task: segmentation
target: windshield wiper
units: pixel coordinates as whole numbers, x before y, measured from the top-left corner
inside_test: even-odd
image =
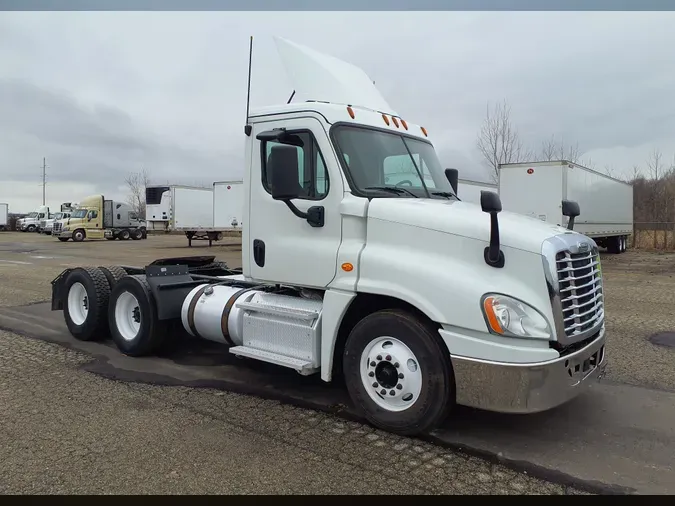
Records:
[[[377,186],[370,186],[363,189],[370,190],[380,190],[389,191],[393,193],[399,194],[406,193],[416,198],[420,198],[409,190],[405,188],[399,187]]]
[[[439,192],[431,192],[431,195],[435,195],[448,198],[456,198],[458,201],[459,199],[456,194],[449,192],[445,192],[441,191]]]

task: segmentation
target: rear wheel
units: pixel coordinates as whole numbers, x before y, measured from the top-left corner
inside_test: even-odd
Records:
[[[149,355],[157,351],[162,344],[169,330],[167,321],[160,321],[157,317],[156,305],[151,290],[144,276],[140,275],[124,276],[114,287],[111,295],[108,313],[108,321],[112,338],[118,348],[122,353],[132,356],[138,356]]]
[[[433,327],[410,313],[399,310],[383,310],[367,316],[354,327],[345,345],[343,367],[345,379],[350,396],[372,424],[384,430],[403,435],[414,435],[431,430],[444,419],[454,400],[454,377],[448,352]]]
[[[109,266],[105,267],[100,265],[99,269],[106,277],[111,290],[117,283],[120,280],[127,275],[126,271],[122,267],[118,266]]]
[[[87,341],[103,338],[107,335],[107,327],[106,310],[110,295],[110,289],[106,277],[98,268],[77,268],[71,271],[65,281],[64,317],[70,333],[78,340]]]
[[[141,229],[134,229],[131,233],[131,238],[134,240],[141,240],[143,237],[143,233]]]
[[[129,230],[123,229],[125,230],[121,230],[118,234],[118,238],[121,240],[127,240],[130,238],[130,234]]]

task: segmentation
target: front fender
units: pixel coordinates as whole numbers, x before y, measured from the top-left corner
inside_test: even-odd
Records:
[[[481,333],[485,339],[495,339],[487,331],[480,304],[481,296],[489,292],[502,293],[519,299],[533,306],[543,314],[554,332],[553,317],[541,258],[538,254],[507,247],[502,248],[505,255],[505,266],[499,269],[488,266],[484,261],[483,252],[487,242],[408,225],[371,218],[368,224],[368,240],[360,258],[357,291],[394,297],[402,300],[419,309],[433,321],[445,327],[459,332],[466,330],[473,334]]]

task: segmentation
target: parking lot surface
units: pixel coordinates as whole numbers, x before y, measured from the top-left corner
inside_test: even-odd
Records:
[[[35,338],[54,330],[44,323],[24,324],[25,332],[16,333],[20,321],[30,319],[10,309],[0,316],[4,330],[0,332],[0,404],[5,408],[0,427],[0,491],[31,493],[386,493],[578,493],[589,484],[565,485],[550,472],[557,484],[534,478],[517,467],[496,464],[449,449],[444,440],[454,446],[471,446],[456,435],[463,423],[439,431],[439,444],[394,436],[329,414],[215,388],[194,388],[123,381],[87,370],[87,364],[108,351],[85,352]],[[675,388],[675,350],[656,346],[646,339],[655,332],[675,328],[672,313],[668,310],[675,282],[672,278],[675,256],[630,251],[625,255],[603,258],[608,316],[608,391],[598,390],[603,402],[610,402],[618,387],[628,389],[624,397],[651,398],[635,389],[667,397]],[[49,300],[51,280],[65,267],[83,265],[143,265],[160,257],[211,254],[235,267],[240,266],[240,246],[235,238],[208,248],[198,243],[190,249],[184,236],[151,236],[147,241],[64,243],[34,234],[0,233],[0,305],[13,308]],[[532,419],[523,425],[518,443],[545,455],[566,446],[566,433],[543,433],[548,421]],[[464,413],[476,437],[476,426],[487,432],[496,425],[491,441],[475,443],[495,454],[522,451],[508,448],[514,434],[504,434],[504,419],[481,413]],[[652,441],[632,433],[629,444],[635,445],[642,467],[651,465],[657,477],[672,472],[672,460],[663,448],[640,450],[640,445]],[[613,475],[599,473],[601,484],[618,489],[664,492],[660,481],[631,483],[632,466],[625,466]],[[592,443],[588,454],[577,448],[578,462],[569,454],[558,452],[559,468],[572,477],[586,477],[601,456],[593,454]],[[661,439],[673,436],[665,420],[636,420],[648,427]],[[669,413],[640,408],[652,418],[668,417]],[[182,369],[180,374],[203,374],[197,365]],[[588,398],[576,407],[591,412],[595,408]],[[532,463],[545,468],[552,460],[531,458]],[[144,359],[133,359],[135,367],[144,368]],[[613,424],[617,439],[625,434]],[[540,435],[528,443],[528,433]],[[603,425],[597,415],[592,423]]]

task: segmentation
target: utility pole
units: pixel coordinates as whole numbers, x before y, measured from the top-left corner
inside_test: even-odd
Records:
[[[43,197],[42,201],[43,199],[42,206],[46,205],[46,158],[43,157],[43,163],[42,170],[43,168],[42,177]]]

